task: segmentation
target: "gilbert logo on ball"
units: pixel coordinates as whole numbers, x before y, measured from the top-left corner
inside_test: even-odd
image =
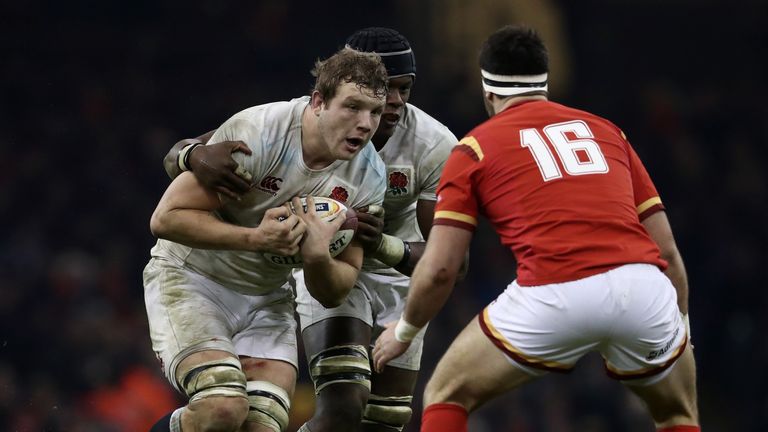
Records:
[[[336,232],[329,243],[329,251],[332,258],[341,253],[350,243],[354,235],[357,228],[357,218],[354,210],[349,209],[342,203],[331,198],[319,197],[315,197],[315,211],[320,218],[327,222],[331,222],[346,210],[346,219],[339,230]],[[268,261],[279,266],[295,268],[302,266],[303,262],[300,253],[289,256],[279,255],[267,252],[263,254]],[[306,199],[302,197],[301,202],[306,211]]]

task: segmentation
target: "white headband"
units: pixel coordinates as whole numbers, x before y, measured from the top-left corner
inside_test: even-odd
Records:
[[[517,95],[534,91],[548,91],[548,74],[546,73],[535,75],[503,75],[493,74],[481,69],[483,90],[502,96],[510,96]]]

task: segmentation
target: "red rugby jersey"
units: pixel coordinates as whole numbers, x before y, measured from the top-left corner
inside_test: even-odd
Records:
[[[445,166],[439,185],[434,224],[450,225],[475,230],[479,213],[488,218],[506,246],[510,247],[517,260],[517,280],[520,285],[538,285],[576,280],[629,263],[651,263],[665,270],[667,264],[660,256],[659,249],[639,221],[664,207],[646,170],[621,131],[609,121],[592,114],[548,101],[531,101],[508,108],[472,130],[453,150]]]

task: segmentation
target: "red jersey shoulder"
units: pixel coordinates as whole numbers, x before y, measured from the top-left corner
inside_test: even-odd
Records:
[[[471,159],[476,162],[480,162],[484,157],[484,153],[478,141],[475,137],[471,135],[467,135],[459,141],[457,145],[452,149],[452,153],[454,152],[466,155]]]

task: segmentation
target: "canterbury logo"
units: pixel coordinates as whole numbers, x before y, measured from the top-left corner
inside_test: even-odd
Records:
[[[274,192],[278,191],[283,180],[283,179],[277,177],[269,176],[261,180],[260,185],[262,189],[270,190]]]

